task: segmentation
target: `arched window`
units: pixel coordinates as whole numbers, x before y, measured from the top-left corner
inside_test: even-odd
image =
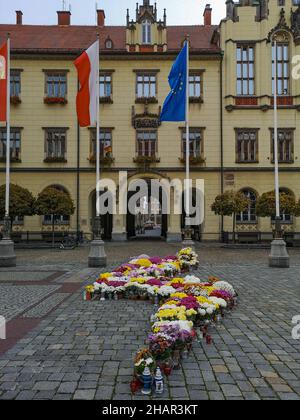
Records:
[[[151,44],[151,22],[148,20],[146,20],[142,22],[142,43],[145,44]]]
[[[246,190],[242,190],[242,192],[245,196],[247,198],[250,200],[250,203],[247,210],[237,215],[237,222],[242,223],[253,223],[257,222],[256,207],[257,196],[255,192],[254,191],[249,189],[244,189]]]
[[[272,45],[272,92],[274,95],[274,89],[275,67],[275,59],[277,62],[277,93],[279,96],[290,95],[290,56],[289,39],[287,34],[284,33],[280,34],[280,38],[277,42],[277,47],[275,51],[275,44]]]
[[[57,225],[66,225],[70,223],[70,216],[65,216],[55,215],[54,218],[54,223]],[[53,220],[53,216],[51,215],[44,215],[43,222],[43,224],[48,225],[52,225]],[[69,194],[69,192],[63,187],[59,185],[51,185],[47,188],[53,188],[59,191],[66,192],[64,193]]]

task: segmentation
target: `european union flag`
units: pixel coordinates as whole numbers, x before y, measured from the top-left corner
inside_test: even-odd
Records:
[[[186,101],[187,73],[187,63],[188,45],[186,42],[185,45],[178,56],[174,64],[169,75],[169,82],[171,89],[171,91],[165,101],[163,107],[161,114],[161,121],[177,121],[177,122],[186,120]]]

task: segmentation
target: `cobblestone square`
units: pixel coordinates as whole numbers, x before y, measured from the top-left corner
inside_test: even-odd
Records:
[[[86,249],[54,254],[47,260],[50,276],[47,285],[44,277],[32,276],[37,279],[33,286],[29,273],[47,269],[41,262],[42,254],[33,254],[30,261],[27,255],[28,266],[18,266],[17,271],[27,271],[27,283],[17,284],[15,277],[1,276],[0,285],[1,311],[18,330],[18,322],[27,322],[24,328],[7,349],[2,349],[0,340],[0,399],[94,399],[133,400],[147,398],[140,394],[132,395],[129,386],[133,369],[133,359],[137,350],[144,345],[150,329],[149,319],[155,308],[150,302],[114,301],[84,302],[82,296],[83,287],[96,277],[97,271],[88,269],[84,265]],[[292,340],[292,318],[300,313],[299,251],[292,251],[292,265],[290,269],[269,269],[264,258],[267,254],[261,250],[242,251],[221,249],[215,246],[201,246],[197,249],[201,263],[196,274],[205,280],[210,274],[231,282],[239,294],[239,306],[216,328],[211,330],[214,343],[195,342],[190,358],[183,361],[180,369],[174,372],[167,381],[163,398],[168,399],[204,400],[241,399],[247,400],[268,399],[300,399],[300,341]],[[132,242],[125,247],[107,245],[110,266],[141,253],[163,255],[176,251],[176,246]],[[19,264],[23,264],[22,259],[26,252],[19,253]],[[55,279],[53,272],[60,272]],[[58,263],[54,268],[56,256]]]

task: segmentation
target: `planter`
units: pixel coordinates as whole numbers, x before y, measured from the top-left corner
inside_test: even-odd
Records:
[[[44,104],[50,104],[48,105],[57,104],[64,105],[68,103],[67,99],[60,97],[45,97],[44,100]]]
[[[16,96],[12,96],[11,98],[10,96],[10,103],[13,105],[18,105],[22,102],[20,98],[21,97]]]

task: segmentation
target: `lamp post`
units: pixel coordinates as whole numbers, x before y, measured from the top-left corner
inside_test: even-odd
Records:
[[[272,48],[274,48],[274,71],[273,69],[274,77],[274,145],[274,152],[275,174],[275,187],[276,207],[275,230],[275,237],[272,243],[271,248],[271,253],[269,257],[269,266],[277,268],[289,268],[290,264],[290,259],[287,251],[286,244],[283,238],[283,232],[281,227],[280,206],[279,172],[278,149],[278,108],[277,99],[278,95],[277,88],[278,90],[277,77],[277,64],[277,37],[276,39],[277,32],[273,36]]]

